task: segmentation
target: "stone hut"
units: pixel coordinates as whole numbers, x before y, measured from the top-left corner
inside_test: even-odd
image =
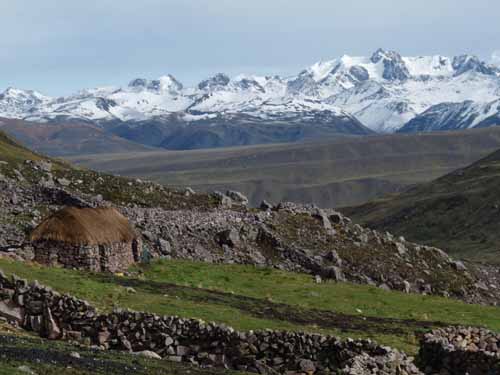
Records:
[[[36,261],[42,264],[53,265],[61,265],[67,268],[74,268],[100,272],[117,272],[125,270],[132,264],[138,261],[142,250],[142,242],[126,217],[113,208],[86,208],[66,207],[48,217],[39,225],[34,230],[31,235],[31,239],[34,249]]]

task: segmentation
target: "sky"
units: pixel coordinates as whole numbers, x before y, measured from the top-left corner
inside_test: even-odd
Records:
[[[81,88],[112,85],[123,86],[135,77],[154,78],[171,73],[188,87],[217,72],[224,72],[232,76],[242,73],[293,75],[317,61],[330,59],[343,55],[369,55],[379,47],[397,51],[404,55],[420,55],[439,54],[452,56],[464,53],[475,54],[487,61],[500,63],[500,1],[495,0],[282,0],[0,0],[0,91],[9,86],[37,90],[49,95],[67,95]]]

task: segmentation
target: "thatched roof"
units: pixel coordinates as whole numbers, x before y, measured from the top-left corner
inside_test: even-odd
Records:
[[[113,208],[86,208],[66,207],[48,217],[40,224],[35,228],[31,235],[31,241],[48,240],[58,241],[78,245],[90,245],[109,244],[119,242],[128,242],[136,238],[136,233],[126,217]]]

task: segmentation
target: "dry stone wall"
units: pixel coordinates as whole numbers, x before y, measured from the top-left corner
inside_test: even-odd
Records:
[[[493,375],[500,374],[500,334],[492,332],[488,330],[479,328],[450,327],[448,328],[436,330],[431,333],[425,335],[421,343],[419,355],[419,360],[426,374],[485,375]]]
[[[0,273],[0,315],[49,339],[66,339],[82,341],[105,349],[127,350],[132,352],[151,351],[168,360],[189,363],[205,367],[222,367],[264,374],[405,374],[421,374],[410,358],[403,353],[387,347],[382,347],[369,340],[340,340],[335,337],[304,333],[265,330],[259,331],[239,332],[223,325],[191,319],[120,310],[107,314],[100,314],[86,302],[67,295],[62,295],[37,283],[28,284],[25,280],[14,278],[10,279]]]

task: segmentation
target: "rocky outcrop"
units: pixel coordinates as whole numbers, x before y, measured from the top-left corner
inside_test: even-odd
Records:
[[[238,332],[230,327],[193,319],[184,319],[172,316],[162,316],[140,312],[117,310],[109,314],[98,314],[94,308],[86,302],[67,295],[62,295],[36,283],[30,284],[18,278],[9,279],[0,273],[0,290],[5,302],[22,312],[23,319],[17,322],[23,327],[50,339],[65,339],[89,344],[102,349],[123,350],[156,358],[161,357],[171,361],[185,362],[204,367],[219,367],[264,374],[288,374],[292,373],[323,374],[333,373],[358,375],[367,374],[421,374],[406,354],[387,347],[382,347],[369,340],[340,340],[336,337],[305,333],[267,330],[261,331]]]
[[[391,235],[353,224],[350,219],[332,209],[321,209],[313,205],[301,205],[283,202],[275,206],[266,202],[261,209],[247,208],[247,198],[237,192],[203,194],[186,189],[176,192],[159,185],[139,180],[130,180],[89,172],[54,175],[47,171],[55,169],[35,162],[25,162],[13,171],[0,168],[5,174],[0,181],[0,216],[8,219],[0,222],[0,255],[33,260],[33,251],[25,236],[49,213],[68,205],[86,207],[114,205],[141,231],[146,250],[141,259],[148,260],[155,256],[217,263],[248,264],[310,274],[328,280],[374,285],[383,289],[451,297],[473,303],[496,304],[500,301],[500,273],[497,268],[456,261],[437,248],[419,245]],[[63,176],[71,183],[67,187],[42,185],[33,177],[37,173],[45,182]]]
[[[480,328],[450,327],[451,328],[439,329],[425,335],[422,340],[419,355],[419,360],[421,368],[428,374],[442,374],[471,375],[496,374],[500,373],[500,334],[492,332],[488,330]]]

